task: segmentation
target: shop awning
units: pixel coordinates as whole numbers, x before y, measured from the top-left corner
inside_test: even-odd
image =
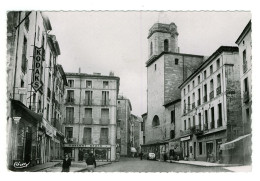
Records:
[[[42,115],[40,115],[31,110],[27,107],[21,102],[16,100],[12,100],[12,104],[15,110],[16,109],[19,113],[20,111],[21,118],[23,115],[28,116],[30,117],[37,122],[41,122],[42,120]]]
[[[239,143],[238,142],[246,138],[248,138],[252,135],[250,134],[245,135],[241,136],[236,139],[226,143],[220,145],[220,150],[227,150],[235,148],[235,145]]]
[[[131,148],[131,152],[137,152],[136,148],[132,147]]]

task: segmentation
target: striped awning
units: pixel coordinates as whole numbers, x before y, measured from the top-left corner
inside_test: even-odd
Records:
[[[252,135],[250,134],[245,135],[241,136],[236,139],[226,143],[221,144],[220,146],[220,150],[227,150],[234,149],[236,144],[240,141],[246,138],[248,138]]]

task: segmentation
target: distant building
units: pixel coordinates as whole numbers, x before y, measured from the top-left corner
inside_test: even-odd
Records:
[[[132,153],[131,154],[131,155],[138,156],[138,155],[141,151],[141,146],[143,143],[143,137],[141,129],[142,118],[139,117],[135,115],[131,114],[131,119],[129,123],[130,135],[130,148]]]
[[[237,138],[242,135],[242,130],[240,90],[240,74],[239,72],[238,47],[221,46],[192,74],[180,85],[182,100],[181,104],[182,114],[181,121],[182,127],[180,134],[181,147],[183,151],[183,157],[192,160],[197,160],[215,162],[220,161],[226,163],[240,163],[241,159],[239,153],[225,151],[220,149],[221,144],[228,142]]]
[[[145,134],[146,130],[146,127],[145,127],[147,119],[147,113],[145,113],[141,115],[142,117],[141,129],[143,137],[143,144],[142,144],[143,146],[146,142]]]
[[[114,161],[116,157],[116,138],[117,104],[117,100],[119,88],[119,78],[112,75],[108,76],[105,76],[98,73],[91,74],[79,73],[66,73],[66,75],[68,82],[66,89],[64,108],[64,115],[66,115],[64,122],[65,131],[65,135],[67,142],[64,146],[64,152],[69,154],[75,161],[83,161],[90,152],[93,152],[97,160],[102,161]]]
[[[145,124],[145,144],[141,146],[144,152],[154,152],[159,160],[165,153],[169,154],[169,140],[176,137],[178,133],[175,129],[180,127],[174,124],[174,119],[176,119],[175,124],[180,120],[180,97],[181,99],[180,91],[178,87],[192,72],[196,70],[203,61],[204,56],[179,53],[178,40],[178,34],[177,27],[174,23],[168,24],[156,23],[150,28],[148,36],[149,51],[148,60],[146,63],[147,71],[147,120]]]
[[[131,114],[132,108],[130,100],[120,95],[118,96],[117,105],[117,152],[120,153],[121,156],[126,156],[130,155],[130,150],[129,146],[130,144],[130,140],[129,123],[131,119]]]

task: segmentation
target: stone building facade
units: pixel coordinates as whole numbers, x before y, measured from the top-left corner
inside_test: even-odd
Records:
[[[122,156],[129,156],[130,154],[130,140],[129,123],[131,119],[131,114],[132,108],[130,100],[125,97],[121,95],[118,96],[117,105],[117,153],[118,153]]]
[[[214,162],[219,161],[226,163],[231,163],[230,156],[231,153],[220,150],[220,145],[230,141],[242,135],[242,130],[240,88],[240,69],[238,57],[238,48],[236,47],[221,46],[192,74],[182,83],[180,87],[182,96],[181,101],[182,116],[181,119],[182,129],[180,132],[181,147],[183,151],[183,158],[191,160],[197,160]],[[240,162],[239,157],[234,154],[232,162]]]
[[[105,76],[98,73],[91,74],[79,73],[66,73],[66,75],[68,82],[64,99],[64,110],[63,114],[65,115],[64,125],[65,129],[65,135],[67,142],[64,146],[64,152],[69,154],[75,161],[83,161],[90,152],[94,153],[97,161],[114,161],[116,157],[116,138],[117,104],[117,100],[119,88],[119,77],[116,77],[111,74],[110,76]]]
[[[129,123],[130,142],[129,149],[131,149],[132,155],[137,156],[138,156],[141,151],[141,145],[143,145],[143,137],[141,129],[142,118],[139,117],[135,115],[131,114],[131,119]]]
[[[7,150],[8,156],[8,165],[10,169],[14,169],[14,163],[30,163],[30,166],[47,162],[51,160],[55,149],[51,149],[51,140],[55,139],[57,129],[52,125],[52,113],[50,109],[48,113],[46,106],[48,101],[50,106],[53,102],[53,97],[48,93],[47,89],[53,87],[54,73],[58,55],[60,54],[59,44],[54,35],[49,33],[52,28],[51,24],[47,16],[42,12],[37,11],[19,12],[12,11],[7,13],[8,20],[7,23],[7,67],[8,83],[7,87],[8,93],[8,120],[7,118],[8,146]],[[49,74],[51,74],[51,78],[49,80]],[[49,64],[51,61],[51,67]]]
[[[180,91],[178,87],[192,72],[196,70],[203,61],[203,56],[179,53],[178,40],[178,34],[177,27],[174,23],[168,24],[156,23],[150,28],[148,37],[149,49],[148,61],[146,62],[147,72],[147,113],[147,120],[145,126],[145,138],[146,144],[142,146],[147,148],[146,151],[150,150],[156,153],[156,157],[160,158],[165,152],[169,153],[168,145],[168,141],[171,137],[170,132],[173,130],[174,126],[171,122],[170,116],[172,109],[171,107],[166,108],[169,103],[177,104],[175,108],[179,109],[177,102],[181,99]],[[180,117],[176,118],[177,121]]]

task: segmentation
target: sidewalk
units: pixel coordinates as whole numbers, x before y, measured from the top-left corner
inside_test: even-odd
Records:
[[[209,162],[197,161],[186,161],[182,160],[178,161],[170,160],[172,161],[168,160],[167,161],[167,162],[172,163],[177,163],[191,165],[206,167],[232,167],[243,166],[240,164],[225,164],[213,163]]]
[[[22,168],[17,168],[14,170],[11,171],[18,172],[35,172],[39,171],[52,167],[56,166],[60,164],[61,164],[62,161],[60,160],[55,160],[57,161],[48,162],[43,164],[32,166],[34,167]]]

